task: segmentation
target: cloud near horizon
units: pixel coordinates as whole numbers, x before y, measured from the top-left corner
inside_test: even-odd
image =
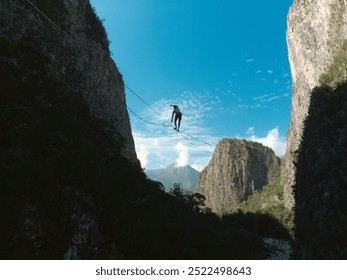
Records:
[[[162,168],[174,163],[178,166],[184,166],[188,164],[199,171],[206,167],[212,157],[214,151],[215,145],[211,146],[205,145],[199,145],[195,146],[188,143],[184,143],[180,137],[176,134],[172,136],[152,136],[146,135],[136,132],[134,136],[137,154],[143,168],[154,169]],[[269,130],[266,136],[262,137],[256,135],[254,127],[249,127],[248,132],[249,136],[243,137],[231,137],[257,142],[272,149],[279,158],[285,155],[286,145],[285,137],[281,136],[277,127]],[[208,140],[218,142],[223,138],[229,138],[227,137],[217,137],[209,136]]]
[[[248,134],[250,134],[250,136],[246,139],[252,141],[261,143],[265,146],[270,147],[275,153],[278,157],[281,157],[285,155],[286,147],[286,142],[285,138],[280,136],[279,131],[277,127],[270,130],[266,136],[264,137],[259,137],[255,135],[254,131],[254,127],[249,127],[248,130]]]
[[[178,151],[179,156],[178,157],[176,160],[176,167],[180,167],[185,166],[188,164],[189,158],[189,148],[181,142],[178,142],[174,147],[175,150]]]
[[[155,136],[145,135],[138,132],[134,132],[135,147],[139,161],[140,160],[142,168],[151,169],[156,169],[164,167],[174,163],[178,166],[184,166],[188,164],[199,171],[201,171],[208,163],[212,155],[215,146],[210,146],[202,144],[200,145],[193,145],[183,142],[181,137],[176,133],[172,136]],[[213,139],[210,136],[209,140],[217,141],[220,139]]]

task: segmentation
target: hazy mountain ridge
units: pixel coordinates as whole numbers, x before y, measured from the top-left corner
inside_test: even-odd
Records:
[[[166,191],[168,191],[172,188],[173,184],[178,183],[182,189],[187,190],[191,192],[195,192],[195,188],[197,183],[200,172],[196,170],[189,165],[183,166],[176,166],[176,164],[172,164],[164,168],[149,170],[144,171],[150,179],[161,182],[165,188]]]

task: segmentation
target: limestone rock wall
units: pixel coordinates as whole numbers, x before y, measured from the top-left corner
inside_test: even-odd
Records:
[[[245,140],[233,139],[222,139],[216,147],[211,160],[207,167],[201,172],[196,189],[196,192],[203,194],[206,198],[206,203],[215,213],[222,213],[230,210],[240,202],[247,199],[254,191],[259,190],[266,185],[275,181],[279,178],[280,164],[280,160],[271,149],[266,147],[259,143],[251,142]]]
[[[294,207],[294,198],[292,192],[292,188],[295,184],[295,177],[296,171],[295,164],[297,161],[296,153],[301,142],[304,129],[304,122],[307,116],[313,90],[323,84],[335,86],[347,76],[347,72],[346,67],[340,66],[341,62],[334,59],[341,56],[342,61],[347,55],[346,49],[347,29],[347,0],[296,0],[291,7],[288,16],[287,40],[293,88],[290,126],[287,136],[287,146],[286,155],[283,166],[282,179],[285,189],[285,203],[288,208]],[[337,68],[334,64],[338,64]]]
[[[292,106],[290,126],[287,136],[287,149],[282,172],[282,181],[284,185],[286,207],[294,210],[295,218],[295,244],[294,257],[301,259],[346,259],[347,253],[347,215],[345,203],[347,199],[347,179],[346,175],[347,161],[347,127],[347,97],[347,0],[295,0],[288,14],[288,23],[287,38],[293,85]]]

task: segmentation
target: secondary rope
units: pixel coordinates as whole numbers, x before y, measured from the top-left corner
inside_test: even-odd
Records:
[[[151,106],[143,99],[134,91],[124,83],[124,86],[128,89],[137,97],[145,104],[157,114],[160,115],[160,113]]]
[[[205,141],[191,135],[187,133],[184,133],[180,131],[177,131],[186,139],[184,136],[185,135],[194,139],[203,143],[212,147],[213,146],[209,143]]]
[[[148,121],[139,116],[127,105],[126,105],[128,110],[136,117],[142,121],[143,121],[149,124],[154,125],[166,127],[172,127],[169,125],[161,124]]]
[[[46,15],[36,6],[30,1],[28,0],[24,0],[29,4],[35,9],[43,16],[51,23],[61,31],[65,34],[67,35],[67,33],[58,25]]]

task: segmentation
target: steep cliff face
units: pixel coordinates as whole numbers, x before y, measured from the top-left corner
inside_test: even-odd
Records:
[[[295,254],[298,259],[324,259],[347,258],[347,216],[345,204],[347,197],[346,159],[347,133],[347,94],[346,82],[347,78],[347,0],[325,0],[321,1],[295,0],[289,12],[287,37],[293,84],[292,109],[290,127],[287,137],[287,149],[282,176],[285,187],[286,207],[295,209],[295,229],[296,241]]]
[[[311,95],[314,89],[323,85],[331,86],[333,87],[346,79],[347,75],[346,65],[347,49],[347,0],[324,0],[320,1],[312,0],[296,0],[291,7],[288,16],[288,21],[287,38],[289,57],[292,75],[292,82],[293,88],[290,127],[287,136],[287,149],[283,167],[282,177],[285,188],[285,196],[286,206],[291,209],[294,205],[294,198],[292,192],[292,188],[295,184],[296,164],[297,160],[296,153],[300,145],[304,129],[304,122],[308,114],[309,106],[311,102]]]
[[[64,85],[65,92],[74,92],[83,96],[93,114],[114,128],[119,133],[115,141],[122,142],[121,153],[128,159],[134,163],[138,164],[131,132],[130,123],[126,107],[123,81],[122,77],[110,56],[106,34],[99,19],[95,16],[88,0],[75,1],[69,0],[50,1],[36,0],[30,1],[46,15],[48,19],[26,1],[13,0],[3,0],[0,6],[1,44],[17,51],[1,58],[15,67],[20,68],[21,74],[18,83],[27,81],[33,78],[40,84],[47,77],[52,81]],[[35,62],[23,68],[23,63],[20,59],[20,55],[27,56],[27,61],[31,57]],[[45,75],[39,74],[35,68],[37,63],[45,63]]]
[[[206,203],[214,212],[219,213],[226,212],[230,210],[240,202],[247,199],[254,191],[259,190],[268,184],[278,180],[280,168],[280,160],[271,149],[263,146],[262,144],[235,139],[223,139],[218,144],[215,149],[213,156],[209,164],[201,173],[197,185],[196,192],[203,194],[206,198]]]
[[[95,15],[88,1],[82,0],[30,1],[48,16],[49,20],[33,7],[28,1],[4,0],[0,5],[0,161],[0,218],[3,223],[0,232],[0,258],[70,258],[119,258],[124,256],[110,238],[102,223],[103,212],[109,210],[106,194],[115,204],[121,193],[115,190],[121,187],[135,188],[136,184],[129,182],[137,178],[144,178],[137,160],[127,112],[122,78],[109,54],[107,37],[100,21]]]
[[[347,212],[346,208],[347,194],[347,178],[346,174],[347,164],[347,83],[344,83],[333,90],[321,88],[315,90],[312,94],[309,113],[305,121],[305,127],[296,162],[295,208],[295,227],[296,245],[295,249],[296,257],[302,259],[347,259]]]

